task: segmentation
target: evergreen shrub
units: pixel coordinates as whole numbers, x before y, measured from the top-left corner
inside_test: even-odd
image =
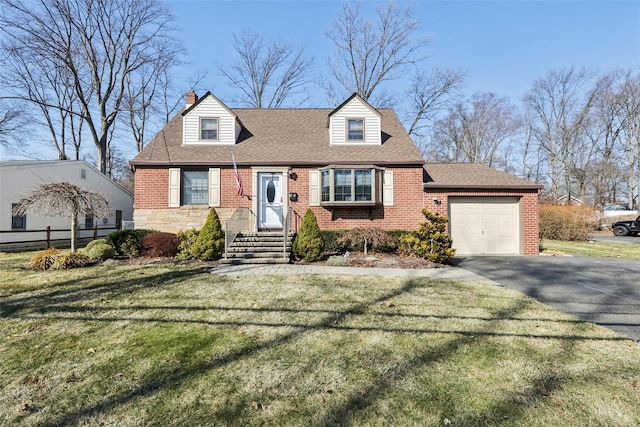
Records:
[[[299,259],[309,262],[317,261],[323,258],[324,252],[324,243],[320,229],[318,225],[316,216],[311,209],[307,209],[299,230],[294,240],[292,249],[295,256]]]
[[[435,263],[448,264],[455,254],[455,249],[452,248],[452,239],[446,232],[446,228],[448,221],[448,217],[433,213],[423,207],[422,213],[428,221],[421,222],[418,230],[407,234],[400,238],[399,253],[418,256]]]
[[[224,252],[224,248],[225,242],[224,235],[218,215],[214,208],[211,207],[206,221],[195,242],[191,249],[191,255],[195,258],[201,260],[216,260],[221,258]]]

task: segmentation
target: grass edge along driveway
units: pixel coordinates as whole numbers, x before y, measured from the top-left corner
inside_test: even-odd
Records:
[[[0,260],[0,403],[0,425],[311,425],[461,425],[549,426],[554,425],[637,425],[640,420],[640,355],[637,344],[605,329],[557,311],[515,291],[476,282],[441,281],[425,279],[302,276],[224,277],[208,274],[204,268],[160,264],[143,267],[100,267],[48,273],[26,271],[23,258],[1,255]]]

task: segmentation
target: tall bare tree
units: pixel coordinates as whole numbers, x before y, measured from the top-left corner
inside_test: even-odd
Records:
[[[547,165],[549,180],[549,195],[555,200],[566,195],[569,201],[577,193],[584,198],[587,171],[592,165],[596,151],[593,138],[589,138],[588,133],[593,125],[595,106],[599,96],[611,85],[610,76],[597,76],[584,70],[569,69],[550,70],[545,77],[536,80],[531,89],[523,98],[525,105],[529,110],[528,117],[532,120],[529,124],[533,140],[541,154],[540,159]]]
[[[78,107],[72,109],[63,107],[68,113],[80,116],[96,147],[98,166],[103,173],[107,171],[107,148],[109,131],[121,110],[127,86],[130,81],[129,76],[147,65],[163,61],[172,45],[170,24],[171,16],[164,4],[156,0],[36,0],[32,1],[0,0],[2,7],[0,22],[6,49],[10,52],[19,52],[23,58],[48,58],[63,70],[62,74],[69,77],[69,87],[73,91]],[[30,93],[22,92],[22,98],[31,101]]]
[[[521,121],[514,106],[505,98],[499,97],[493,93],[475,93],[467,102],[459,102],[450,108],[447,116],[435,125],[433,137],[434,146],[438,148],[435,156],[438,160],[447,161],[480,163],[492,167],[508,168],[510,164],[509,159],[510,146],[512,138],[520,131]]]
[[[616,95],[617,104],[619,108],[623,149],[625,153],[625,176],[627,185],[627,192],[628,208],[632,209],[635,199],[640,212],[640,73],[627,72],[624,76],[623,80],[618,89]]]
[[[302,47],[296,49],[282,41],[274,40],[269,41],[259,34],[245,30],[241,34],[233,36],[234,40],[233,46],[238,56],[237,60],[228,68],[219,67],[220,74],[227,79],[231,87],[238,89],[243,94],[242,101],[252,108],[280,108],[287,102],[292,102],[294,97],[304,92],[304,86],[311,81],[310,72],[313,60],[306,57]],[[301,101],[297,100],[298,104],[306,100],[306,98]]]
[[[345,3],[341,12],[334,21],[327,35],[333,42],[335,49],[333,57],[329,61],[329,67],[333,77],[342,88],[337,89],[328,84],[323,84],[331,100],[342,99],[354,92],[375,105],[388,105],[391,98],[382,90],[383,83],[403,77],[411,67],[424,58],[420,52],[429,42],[429,38],[418,34],[419,23],[414,18],[413,5],[390,2],[385,6],[377,7],[377,17],[375,21],[365,18],[358,3]]]
[[[409,108],[409,114],[411,121],[408,130],[409,135],[420,137],[424,137],[429,128],[434,122],[438,114],[450,107],[453,101],[458,94],[465,77],[465,72],[459,69],[453,69],[441,67],[434,67],[433,69],[417,73],[412,80],[410,88],[406,92],[406,96],[410,103]]]
[[[30,212],[51,216],[69,216],[71,220],[71,252],[76,252],[76,232],[79,215],[86,215],[101,216],[111,214],[107,200],[100,194],[94,191],[82,188],[66,182],[58,182],[47,184],[42,184],[20,199],[13,209],[13,215],[24,215]]]

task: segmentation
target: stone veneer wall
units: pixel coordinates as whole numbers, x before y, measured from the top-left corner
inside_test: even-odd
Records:
[[[134,209],[134,221],[136,228],[146,228],[166,232],[175,233],[192,229],[201,230],[206,220],[210,209],[206,207],[195,207],[191,208],[175,208],[153,209]],[[231,216],[233,209],[229,208],[215,208],[223,227],[227,219]]]

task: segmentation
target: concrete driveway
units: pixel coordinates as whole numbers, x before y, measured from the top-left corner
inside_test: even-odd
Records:
[[[595,323],[609,328],[636,341],[640,341],[640,261],[621,259],[576,256],[572,257],[523,256],[503,257],[486,256],[488,257],[455,257],[454,265],[485,277],[502,285],[519,291],[559,310],[573,314],[586,321]]]

